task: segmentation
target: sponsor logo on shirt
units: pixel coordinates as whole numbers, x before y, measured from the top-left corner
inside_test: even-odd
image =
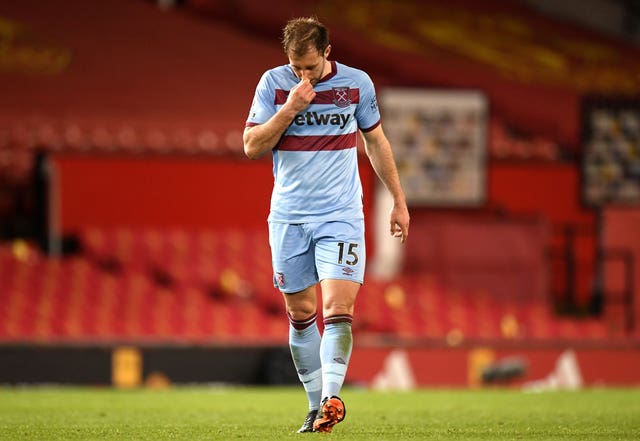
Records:
[[[340,129],[344,129],[350,120],[352,115],[350,114],[334,113],[336,114],[328,113],[319,113],[314,111],[312,112],[307,112],[303,114],[299,114],[294,118],[293,123],[300,126],[303,125],[330,125],[339,126]]]

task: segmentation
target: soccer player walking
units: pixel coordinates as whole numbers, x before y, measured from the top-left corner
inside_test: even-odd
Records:
[[[269,70],[263,74],[257,86],[243,136],[245,155],[254,160],[270,150],[273,157],[274,184],[268,221],[275,286],[282,292],[290,322],[289,343],[293,360],[309,401],[309,412],[299,432],[328,432],[346,416],[345,406],[339,395],[345,378],[353,344],[351,328],[356,297],[364,278],[365,257],[363,194],[358,172],[357,138],[358,130],[363,134],[365,151],[376,173],[391,194],[394,202],[390,214],[390,233],[404,242],[408,237],[409,215],[390,145],[383,131],[373,83],[365,72],[328,59],[331,50],[328,29],[315,18],[297,18],[289,21],[283,31],[283,48],[290,63]],[[320,283],[324,331],[321,335],[317,326],[317,306],[316,285]]]

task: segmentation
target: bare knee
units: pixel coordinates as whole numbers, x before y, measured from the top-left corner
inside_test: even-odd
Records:
[[[307,319],[317,313],[317,300],[315,287],[310,287],[303,291],[291,294],[283,294],[285,302],[287,314],[294,320],[299,321]]]
[[[323,306],[323,316],[328,317],[338,315],[353,315],[354,311],[354,307],[353,304],[347,304],[339,302],[329,302]]]
[[[309,304],[298,304],[295,306],[287,306],[287,312],[290,317],[294,320],[299,321],[304,320],[308,318],[317,312],[317,308]]]

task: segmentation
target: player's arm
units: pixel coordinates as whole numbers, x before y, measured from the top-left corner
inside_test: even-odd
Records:
[[[262,124],[245,128],[243,135],[244,151],[247,157],[251,159],[257,159],[266,152],[272,150],[276,145],[297,114],[307,108],[315,96],[315,93],[309,80],[303,80],[291,89],[286,102],[269,120]]]
[[[395,237],[400,237],[402,242],[407,241],[410,219],[404,192],[401,185],[390,144],[384,133],[381,124],[372,130],[362,133],[364,139],[365,151],[376,173],[391,194],[393,199],[393,206],[390,213],[390,233]]]

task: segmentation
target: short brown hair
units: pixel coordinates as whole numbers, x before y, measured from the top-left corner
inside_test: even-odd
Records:
[[[307,53],[310,47],[316,48],[322,54],[329,44],[329,31],[316,17],[302,17],[289,20],[283,30],[283,36],[282,41],[285,54],[291,54],[300,57]]]

